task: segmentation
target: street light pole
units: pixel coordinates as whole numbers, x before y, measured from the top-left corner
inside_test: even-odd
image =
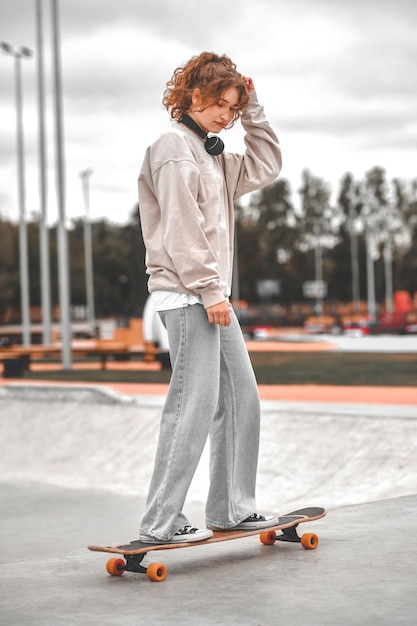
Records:
[[[371,244],[371,231],[369,221],[369,214],[365,213],[365,229],[366,251],[367,280],[367,301],[368,315],[371,322],[375,322],[376,317],[375,283],[374,272],[374,262],[372,257]]]
[[[84,222],[84,243],[85,265],[86,291],[87,313],[87,321],[91,334],[95,337],[95,321],[94,298],[93,273],[92,237],[91,228],[91,223],[89,213],[89,179],[93,172],[92,169],[87,169],[80,172],[80,176],[82,183],[82,187],[85,211]]]
[[[394,309],[393,298],[393,240],[390,228],[391,228],[390,209],[388,204],[385,213],[385,222],[386,240],[384,246],[383,256],[384,260],[385,276],[385,299],[386,311],[388,314],[392,314]]]
[[[37,38],[38,97],[39,133],[39,181],[40,203],[40,231],[39,235],[40,257],[41,283],[42,322],[43,330],[43,345],[51,344],[52,329],[51,318],[50,262],[48,229],[47,220],[47,175],[45,137],[45,108],[44,83],[43,27],[42,12],[42,0],[36,0],[36,30]]]
[[[359,270],[358,247],[358,239],[357,234],[355,231],[355,220],[353,206],[350,209],[350,246],[351,258],[352,280],[352,297],[354,305],[354,312],[359,314],[360,308],[360,285]]]
[[[31,342],[30,323],[29,273],[28,250],[26,215],[26,201],[24,151],[23,116],[23,105],[21,71],[21,59],[25,58],[28,59],[32,56],[32,51],[26,47],[22,46],[17,49],[5,42],[1,42],[0,46],[4,53],[14,57],[15,69],[15,91],[16,113],[17,154],[18,168],[18,182],[19,216],[20,223],[19,230],[20,279],[21,297],[22,337],[22,343],[28,346]]]
[[[52,12],[52,38],[53,60],[54,90],[56,145],[56,162],[58,209],[58,262],[61,321],[62,355],[63,370],[68,370],[72,369],[71,334],[70,304],[69,263],[68,245],[66,225],[64,154],[62,89],[61,78],[61,60],[58,0],[52,0],[51,4]]]
[[[316,314],[321,316],[323,313],[323,295],[321,291],[323,282],[323,271],[322,250],[320,236],[320,227],[319,218],[315,217],[313,224],[315,244],[315,280],[317,285],[316,304],[315,303]]]

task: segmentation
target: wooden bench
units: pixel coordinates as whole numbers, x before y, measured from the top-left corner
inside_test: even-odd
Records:
[[[88,356],[97,357],[101,364],[101,369],[106,369],[106,365],[109,359],[128,360],[133,356],[143,356],[144,360],[149,362],[157,360],[165,367],[169,366],[169,359],[167,354],[152,344],[147,344],[143,346],[131,347],[122,343],[105,340],[93,342],[74,342],[71,347],[71,352],[74,357],[84,357]],[[25,346],[15,345],[0,349],[0,360],[4,366],[3,377],[22,377],[24,372],[30,369],[30,362],[35,359],[42,359],[47,357],[58,358],[62,357],[62,346],[52,346],[41,345]]]

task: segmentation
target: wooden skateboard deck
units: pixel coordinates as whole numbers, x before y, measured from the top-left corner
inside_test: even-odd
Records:
[[[168,572],[163,564],[153,563],[147,567],[140,564],[148,552],[195,547],[258,535],[263,544],[270,545],[278,541],[295,542],[300,543],[306,549],[315,549],[318,545],[318,538],[316,534],[306,533],[300,537],[297,533],[296,529],[299,524],[320,519],[326,515],[327,511],[321,507],[309,507],[293,511],[285,515],[278,516],[278,525],[268,528],[246,531],[239,530],[221,531],[213,531],[213,537],[202,541],[165,544],[146,543],[136,540],[124,544],[107,546],[87,546],[90,551],[102,552],[123,555],[125,559],[117,558],[112,558],[107,561],[106,568],[109,574],[119,576],[128,571],[147,574],[149,579],[160,582],[164,580]]]

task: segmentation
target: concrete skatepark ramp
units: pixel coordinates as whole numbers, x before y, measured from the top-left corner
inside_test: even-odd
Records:
[[[372,501],[417,493],[417,407],[411,406],[355,405],[266,401],[262,403],[262,430],[258,480],[258,505],[261,510],[280,512],[311,504],[334,507]],[[15,384],[0,388],[0,435],[7,442],[0,459],[1,480],[43,484],[73,489],[94,489],[144,497],[149,483],[163,398],[125,396],[100,387],[70,387]],[[204,502],[208,487],[208,449],[204,454],[189,493],[189,502]]]

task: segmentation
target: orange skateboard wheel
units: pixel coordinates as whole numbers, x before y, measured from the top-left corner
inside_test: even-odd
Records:
[[[267,545],[272,545],[275,543],[276,539],[276,535],[275,531],[271,531],[260,534],[260,540],[262,544]]]
[[[167,574],[167,568],[162,564],[153,563],[147,567],[147,574],[148,578],[152,581],[158,582],[162,582],[166,578]]]
[[[317,535],[313,533],[306,533],[302,535],[301,540],[301,544],[303,548],[311,550],[317,548],[319,543],[319,539]]]
[[[106,565],[106,569],[109,574],[115,576],[120,576],[124,573],[125,569],[125,565],[126,565],[124,560],[119,558],[112,558],[107,561]]]

